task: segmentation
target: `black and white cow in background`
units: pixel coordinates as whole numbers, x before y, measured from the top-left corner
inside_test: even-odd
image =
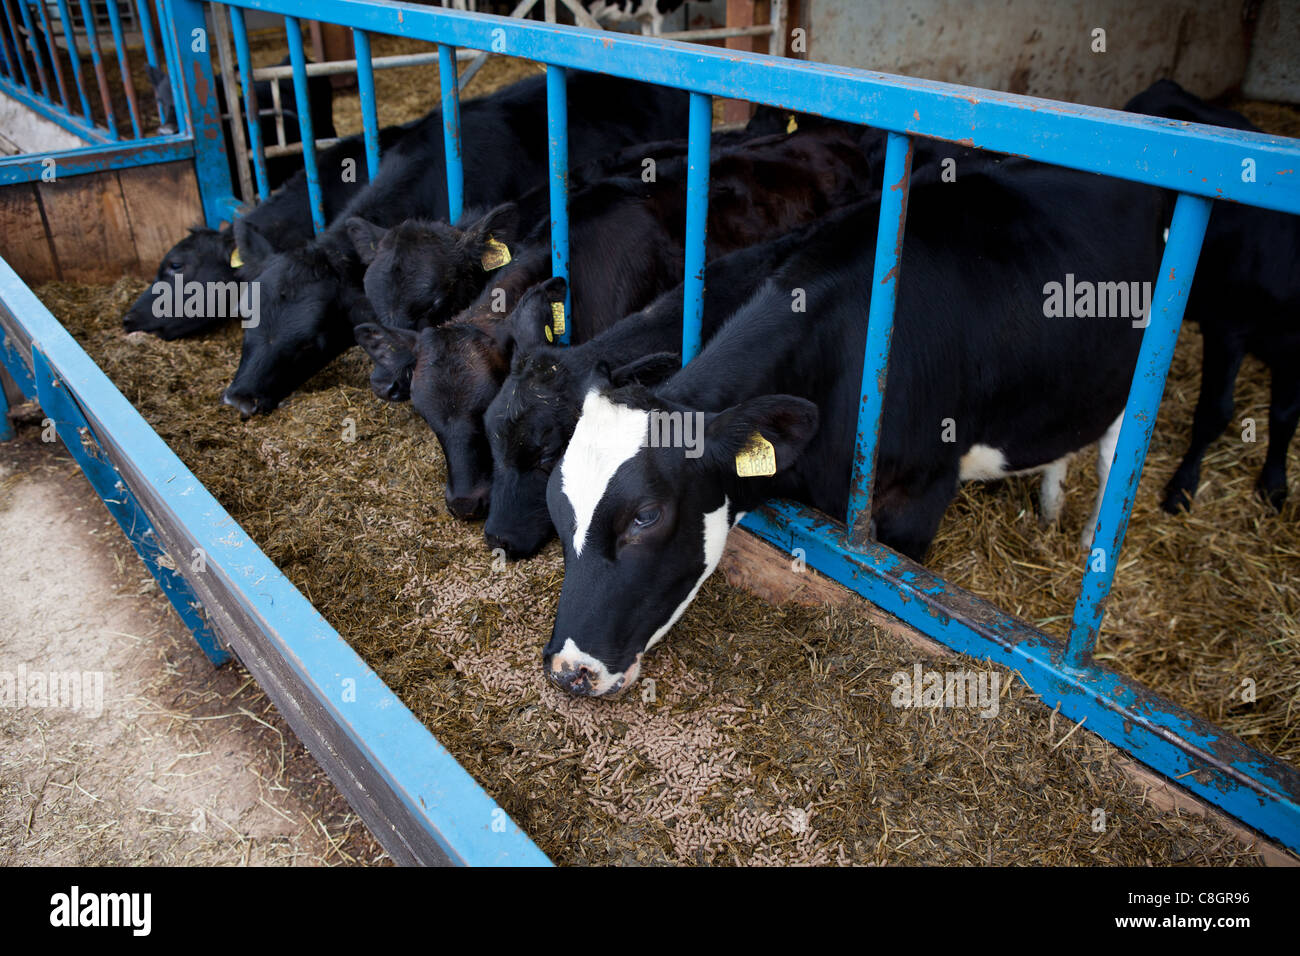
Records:
[[[790,261],[715,335],[696,359],[657,388],[611,385],[619,376],[592,375],[572,439],[548,481],[548,510],[564,547],[565,575],[552,634],[543,654],[544,671],[560,688],[595,697],[618,692],[637,679],[643,655],[677,622],[721,557],[728,532],[742,514],[772,497],[795,499],[841,519],[847,507],[879,205],[869,202],[830,217],[804,252]],[[1162,253],[1160,195],[1147,187],[1013,159],[966,160],[953,183],[915,184],[911,193],[871,521],[877,541],[921,561],[961,480],[1044,468],[1105,436],[1122,413],[1142,336],[1140,316],[1048,315],[1047,290],[1055,283],[1145,282],[1154,279]],[[704,440],[698,458],[648,440],[669,416],[698,416]],[[792,289],[806,293],[807,314],[792,315]]]

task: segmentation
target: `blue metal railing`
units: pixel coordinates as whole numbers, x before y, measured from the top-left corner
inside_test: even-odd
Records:
[[[454,218],[460,211],[463,183],[452,53],[458,47],[499,52],[547,64],[553,271],[568,278],[566,70],[587,69],[690,91],[683,358],[699,352],[705,261],[711,97],[725,96],[882,128],[887,132],[884,180],[849,507],[843,525],[832,526],[806,509],[780,501],[745,519],[746,526],[774,543],[803,549],[809,563],[952,647],[1017,668],[1047,701],[1219,806],[1293,847],[1300,847],[1300,775],[1096,664],[1091,659],[1213,199],[1226,200],[1300,214],[1300,145],[1291,140],[756,54],[374,0],[318,0],[310,6],[312,18],[353,28],[360,75],[369,72],[369,32],[411,37],[440,45],[449,198]],[[868,530],[906,212],[913,136],[945,140],[1174,190],[1179,194],[1135,375],[1072,626],[1064,643],[1024,624],[869,540]],[[282,14],[293,36],[301,0],[231,0],[227,6]],[[308,114],[304,73],[296,56],[294,67],[299,116]],[[362,81],[363,115],[373,115],[373,83]],[[376,122],[366,122],[367,156],[378,153]],[[1258,172],[1254,182],[1239,175],[1247,158]],[[308,161],[309,188],[318,190],[312,163]]]
[[[117,64],[118,78],[110,82],[105,54],[90,0],[44,0],[0,0],[0,92],[87,142],[83,148],[0,157],[0,185],[41,180],[53,158],[58,179],[128,167],[190,159],[194,157],[192,114],[207,116],[216,112],[215,88],[209,78],[203,102],[191,109],[181,77],[183,63],[178,51],[191,49],[192,42],[178,43],[173,31],[204,21],[202,4],[189,0],[137,0],[133,9],[146,61],[151,67],[163,63],[170,78],[178,128],[176,133],[148,132],[134,86],[132,59],[119,0],[108,0],[106,11],[113,48],[109,56]],[[112,100],[118,87],[127,105],[130,136],[119,130],[119,116]],[[231,193],[228,171],[205,184],[208,195]],[[88,94],[83,59],[88,56],[96,90],[98,115]],[[204,207],[209,217],[227,210]],[[152,16],[155,12],[161,29],[155,35]],[[71,70],[72,83],[65,78],[65,59]],[[57,21],[48,13],[51,3],[57,12]],[[163,46],[161,61],[154,42]],[[80,15],[80,23],[74,22],[73,9]],[[62,36],[54,35],[56,21]]]
[[[1293,140],[749,53],[375,0],[235,0],[212,9],[228,8],[246,98],[252,87],[244,9],[283,15],[288,31],[298,117],[311,117],[298,16],[353,28],[368,166],[372,176],[381,158],[369,39],[376,32],[437,43],[441,60],[449,204],[454,217],[461,209],[464,182],[453,62],[458,48],[504,53],[547,64],[554,272],[568,278],[566,70],[589,70],[685,89],[691,93],[683,356],[699,351],[706,236],[711,97],[725,96],[877,127],[887,132],[884,180],[849,507],[842,525],[788,502],[776,502],[744,519],[748,529],[787,549],[800,548],[810,564],[953,649],[1015,668],[1045,701],[1204,798],[1294,848],[1300,848],[1300,774],[1092,661],[1092,655],[1213,200],[1225,200],[1300,214],[1300,144]],[[869,540],[868,529],[906,211],[913,136],[944,140],[1174,190],[1179,195],[1094,540],[1103,560],[1090,556],[1067,640],[1050,637]],[[156,0],[170,15],[162,32],[169,63],[179,63],[185,91],[176,98],[195,160],[205,211],[214,225],[233,205],[222,136],[207,135],[217,116],[210,59],[184,41],[204,22],[199,0]],[[309,194],[316,230],[325,229],[310,125],[303,129]],[[260,196],[267,193],[254,107],[245,102]],[[7,49],[5,83],[26,69],[20,59],[16,75]],[[1240,175],[1246,159],[1257,172],[1252,182]],[[388,756],[401,759],[400,739]]]

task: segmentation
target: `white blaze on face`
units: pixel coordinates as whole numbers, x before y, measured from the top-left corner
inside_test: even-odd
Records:
[[[586,395],[581,416],[560,464],[561,489],[574,512],[573,548],[575,555],[580,555],[595,512],[618,468],[633,457],[645,442],[650,412],[615,404],[593,389]]]

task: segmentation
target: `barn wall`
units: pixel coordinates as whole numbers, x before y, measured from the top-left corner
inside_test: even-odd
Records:
[[[887,0],[802,0],[800,13],[807,35],[809,59],[1116,109],[1155,79],[1170,76],[1198,95],[1211,99],[1242,83],[1250,46],[1248,25],[1242,21],[1243,4],[1209,0],[1152,0],[1138,4],[1125,0],[914,0],[902,4]],[[1092,53],[1093,29],[1105,29],[1106,53]]]
[[[1242,92],[1249,98],[1288,102],[1300,104],[1300,3],[1295,0],[1263,0]]]
[[[184,235],[188,226],[202,223],[202,209],[191,161],[180,161],[61,178],[54,182],[19,183],[0,187],[0,254],[30,286],[57,280],[111,283],[124,274],[152,278],[164,253]]]

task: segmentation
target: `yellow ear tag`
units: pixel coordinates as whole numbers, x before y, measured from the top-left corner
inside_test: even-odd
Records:
[[[507,246],[489,235],[486,246],[481,258],[481,266],[486,271],[492,271],[511,263],[511,255]]]
[[[554,339],[553,333],[550,325],[544,327],[545,336],[548,343],[553,343]]]
[[[750,437],[746,445],[735,455],[736,474],[743,478],[772,476],[776,474],[776,458],[773,445],[756,430]]]
[[[786,129],[787,134],[792,134],[798,130],[798,125],[794,114],[790,114]]]
[[[230,258],[230,264],[232,268],[240,268],[243,264],[243,260],[237,247],[232,250]]]
[[[551,306],[554,334],[558,337],[564,335],[566,327],[565,315],[563,302],[552,302]]]

